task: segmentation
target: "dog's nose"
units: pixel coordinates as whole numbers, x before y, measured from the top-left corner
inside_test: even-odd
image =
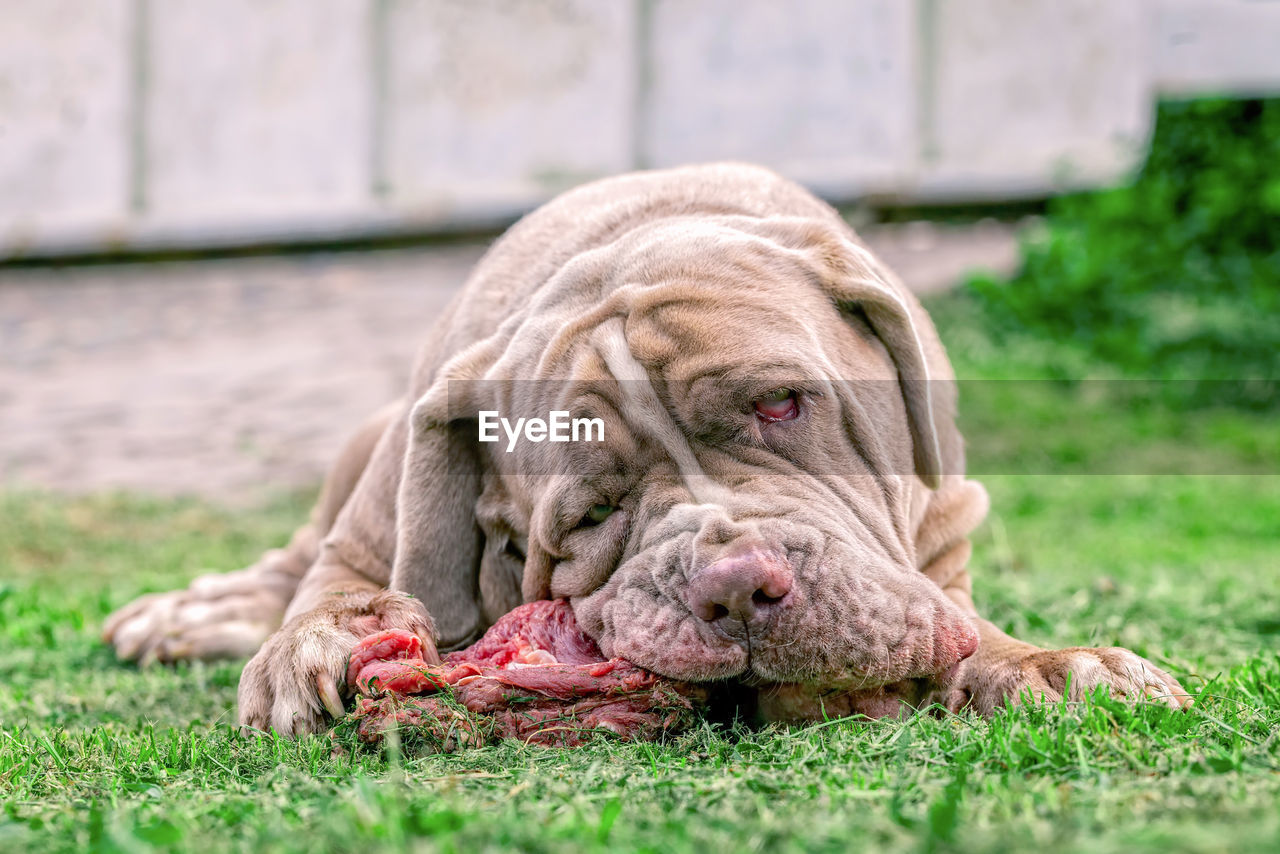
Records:
[[[757,623],[768,617],[787,597],[793,587],[794,575],[786,560],[771,552],[753,549],[742,553],[719,558],[704,568],[691,579],[687,592],[690,609],[699,618],[713,623],[725,620],[740,620],[745,623]]]

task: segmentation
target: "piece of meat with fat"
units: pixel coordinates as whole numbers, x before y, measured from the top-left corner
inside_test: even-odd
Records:
[[[506,614],[472,647],[449,654],[439,666],[423,661],[421,639],[400,630],[383,631],[360,640],[352,651],[346,679],[359,695],[352,719],[360,740],[376,744],[391,727],[415,734],[440,749],[477,745],[510,736],[531,743],[564,746],[579,745],[600,729],[628,739],[652,739],[688,724],[707,696],[700,686],[666,679],[622,659],[604,659],[594,641],[580,630],[567,599],[527,603]]]

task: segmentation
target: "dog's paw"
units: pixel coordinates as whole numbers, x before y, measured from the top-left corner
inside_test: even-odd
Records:
[[[118,658],[146,663],[246,657],[254,653],[281,622],[297,580],[249,570],[205,575],[195,579],[186,590],[145,595],[114,612],[106,621],[102,635],[103,640],[114,647]]]
[[[1027,652],[996,660],[972,659],[964,664],[957,678],[948,688],[944,704],[953,711],[969,707],[986,716],[1004,706],[1006,701],[1023,702],[1079,701],[1100,686],[1107,686],[1111,694],[1137,702],[1148,701],[1176,708],[1185,708],[1192,700],[1176,679],[1147,660],[1126,649],[1116,647],[1045,650],[1028,647]]]
[[[423,641],[423,658],[430,663],[438,663],[432,619],[419,601],[400,592],[382,591],[374,593],[334,594],[331,600],[290,620],[267,640],[242,673],[238,693],[240,725],[257,730],[273,729],[280,735],[293,736],[320,731],[326,724],[326,716],[336,718],[344,714],[344,698],[351,693],[345,682],[348,658],[357,640],[384,629],[401,629],[417,635]]]

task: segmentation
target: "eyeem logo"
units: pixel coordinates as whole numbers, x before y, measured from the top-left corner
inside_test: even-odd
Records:
[[[570,418],[569,411],[551,411],[547,420],[540,418],[518,418],[513,425],[509,419],[501,417],[498,411],[479,411],[478,438],[480,442],[499,442],[499,426],[507,439],[506,452],[511,453],[522,436],[525,440],[537,443],[545,441],[555,442],[604,441],[604,423],[602,418]]]

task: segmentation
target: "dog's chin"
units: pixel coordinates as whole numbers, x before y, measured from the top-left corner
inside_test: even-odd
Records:
[[[679,646],[673,644],[657,655],[652,647],[629,648],[625,645],[617,646],[604,654],[627,659],[636,665],[670,679],[694,683],[743,681],[753,678],[748,655],[745,650],[735,648],[716,650],[700,645]]]
[[[638,666],[673,680],[700,683],[734,683],[750,688],[785,685],[805,685],[808,692],[822,692],[873,689],[902,679],[905,674],[876,674],[864,672],[854,664],[854,656],[845,657],[826,649],[810,648],[795,640],[779,644],[774,641],[755,646],[730,640],[718,633],[694,630],[695,619],[691,615],[687,620],[678,622],[674,631],[662,632],[614,624],[611,631],[594,638],[605,656],[625,659]],[[814,668],[816,661],[826,662],[826,667]]]
[[[831,682],[777,681],[762,678],[753,668],[731,679],[696,682],[708,692],[709,712],[715,718],[726,721],[773,722],[801,724],[850,717],[876,719],[905,717],[928,705],[937,686],[933,680],[925,678],[907,679],[879,685],[866,679],[847,675]]]
[[[881,685],[860,685],[856,682],[843,686],[823,686],[819,683],[768,683],[755,686],[756,715],[764,721],[798,723],[853,716],[861,716],[874,719],[905,716],[922,706],[933,684],[927,679],[908,679]]]
[[[873,719],[903,717],[929,705],[938,688],[950,685],[959,674],[962,660],[934,674],[892,678],[846,671],[821,675],[769,671],[753,660],[746,670],[737,677],[739,704],[746,691],[755,717],[766,722],[802,722],[826,720],[839,717],[860,716]]]
[[[700,643],[654,646],[642,635],[642,642],[632,645],[623,640],[610,644],[604,654],[624,658],[641,667],[671,679],[695,683],[717,683],[736,686],[749,691],[784,691],[795,694],[822,694],[879,690],[892,680],[856,672],[847,666],[828,672],[819,672],[794,665],[800,662],[813,660],[815,656],[797,655],[796,647],[787,648],[787,655],[778,655],[770,648],[752,650],[739,645],[712,646]]]

